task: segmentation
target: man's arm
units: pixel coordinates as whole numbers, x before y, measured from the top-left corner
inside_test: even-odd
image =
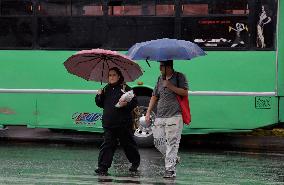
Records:
[[[188,96],[188,91],[187,89],[179,88],[174,85],[169,81],[167,80],[163,80],[163,86],[166,87],[178,95],[183,96]]]
[[[158,100],[158,97],[154,96],[152,96],[149,103],[147,111],[145,118],[146,122],[149,123],[150,123],[150,118],[151,112],[153,109]]]

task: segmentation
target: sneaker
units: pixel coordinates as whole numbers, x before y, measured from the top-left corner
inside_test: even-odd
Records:
[[[108,175],[107,169],[99,168],[94,171],[99,175],[103,175],[102,176]]]
[[[175,178],[176,176],[176,175],[175,171],[170,171],[166,170],[164,175],[163,178]]]
[[[132,164],[130,168],[129,169],[130,172],[137,172],[138,170],[139,165],[135,164]]]

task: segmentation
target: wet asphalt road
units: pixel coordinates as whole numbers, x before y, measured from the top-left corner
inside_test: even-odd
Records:
[[[153,148],[141,148],[140,150],[142,161],[139,169],[139,173],[130,173],[128,169],[130,165],[127,160],[122,150],[118,149],[115,155],[113,165],[109,170],[110,176],[98,176],[94,174],[97,164],[97,159],[99,151],[97,145],[69,146],[62,144],[33,144],[29,143],[13,144],[7,144],[1,143],[0,148],[0,184],[101,184],[193,184],[200,185],[225,184],[258,185],[265,184],[269,185],[280,184],[284,184],[284,153],[273,153],[245,151],[215,150],[201,150],[181,148],[180,153],[181,163],[177,168],[177,176],[175,180],[164,180],[162,177],[164,170],[163,166],[164,162],[160,154]]]

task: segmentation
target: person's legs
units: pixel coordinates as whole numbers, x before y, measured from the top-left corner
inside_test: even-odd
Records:
[[[165,119],[167,118],[156,118],[153,127],[152,125],[152,129],[154,140],[154,144],[157,149],[162,153],[165,158],[166,154],[166,142],[165,125]]]
[[[119,128],[118,134],[119,133],[118,138],[119,136],[120,143],[124,150],[126,156],[130,163],[132,163],[132,165],[130,169],[128,170],[132,171],[136,171],[140,164],[140,155],[139,153],[137,144],[133,136],[133,132],[132,128]]]
[[[117,138],[115,134],[113,129],[104,129],[104,141],[100,148],[100,151],[98,159],[98,168],[95,173],[106,172],[111,165],[113,158],[114,153],[116,149],[117,142]]]
[[[175,168],[177,160],[177,155],[179,147],[183,125],[183,122],[182,117],[180,114],[179,116],[175,116],[170,118],[167,118],[166,123],[165,130],[167,143],[166,141],[166,150],[165,165],[166,171],[170,171],[175,173],[176,169]]]

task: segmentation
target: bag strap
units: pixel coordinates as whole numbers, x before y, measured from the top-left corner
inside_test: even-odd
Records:
[[[175,72],[177,73],[176,83],[177,81],[177,87],[179,87],[179,75],[180,77],[179,72]]]

